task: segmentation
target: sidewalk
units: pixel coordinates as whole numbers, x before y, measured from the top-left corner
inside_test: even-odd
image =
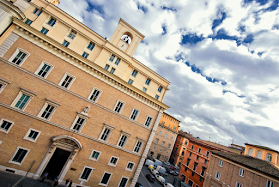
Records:
[[[3,171],[0,171],[0,187],[11,187],[18,181],[22,178],[22,176],[7,172]],[[52,182],[53,181],[47,180],[45,180],[44,183],[40,183],[40,181],[39,180],[35,180],[31,178],[26,177],[15,187],[50,187]],[[59,185],[56,187],[63,187],[63,185]]]

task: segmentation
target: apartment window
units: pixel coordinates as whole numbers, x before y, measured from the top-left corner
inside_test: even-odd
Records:
[[[205,160],[204,162],[205,166],[207,164],[207,160]]]
[[[165,143],[165,142],[163,140],[162,145],[163,147]]]
[[[108,185],[110,178],[112,174],[107,172],[104,172],[104,173],[100,182],[99,185],[106,186]]]
[[[217,180],[221,180],[220,179],[221,174],[217,171],[215,175],[215,177]]]
[[[159,140],[159,138],[158,140],[157,138],[155,143],[157,144]]]
[[[201,148],[198,148],[198,153],[201,153]]]
[[[142,91],[146,93],[147,90],[144,86],[142,90]]]
[[[262,157],[262,151],[257,151],[257,156],[255,156],[259,159],[263,158]]]
[[[253,149],[251,148],[249,148],[248,153],[249,156],[252,156],[253,154]]]
[[[134,108],[130,116],[130,119],[135,120],[136,120],[140,112],[138,109]]]
[[[137,153],[139,153],[141,149],[143,143],[141,141],[137,140],[136,144],[133,151]]]
[[[274,182],[267,179],[267,182],[266,187],[274,187]]]
[[[173,137],[171,137],[171,140],[173,140]]]
[[[79,180],[82,180],[87,182],[88,181],[93,170],[93,168],[86,166],[84,166],[84,168],[79,178]]]
[[[106,65],[104,68],[107,72],[110,66],[107,64]]]
[[[159,131],[159,135],[161,135],[161,131]]]
[[[27,59],[30,54],[22,49],[18,48],[16,50],[10,58],[9,61],[14,63],[20,66],[21,66],[26,59]]]
[[[71,31],[68,36],[69,38],[74,39],[76,37],[77,33],[75,31]]]
[[[84,52],[83,51],[82,57],[83,57],[87,59],[89,55],[88,53]]]
[[[34,129],[30,128],[26,134],[24,138],[26,140],[33,141],[31,142],[36,142],[36,141],[41,133],[41,132]]]
[[[146,85],[149,85],[151,80],[148,78],[147,78],[145,82]]]
[[[122,132],[122,133],[117,144],[119,146],[123,148],[124,148],[127,142],[128,138],[130,135],[130,134],[123,131]]]
[[[187,161],[186,166],[188,167],[191,159],[188,158]]]
[[[184,149],[182,152],[182,156],[184,156]]]
[[[184,171],[187,172],[187,167],[185,167]]]
[[[43,27],[40,32],[46,35],[47,34],[49,30]]]
[[[100,139],[104,141],[107,141],[110,135],[112,130],[109,128],[104,128],[101,134]]]
[[[26,19],[25,23],[30,26],[31,25],[32,21],[28,19]]]
[[[22,93],[21,97],[20,98],[16,104],[15,106],[16,108],[23,109],[26,104],[30,98],[31,97]]]
[[[223,160],[220,159],[219,162],[218,166],[222,167],[223,165]]]
[[[239,174],[238,172],[239,176],[245,177],[244,176],[244,169],[240,168],[239,169]]]
[[[202,167],[201,176],[204,176],[206,168],[204,167]]]
[[[191,151],[189,154],[189,157],[191,157],[192,153]]]
[[[159,98],[159,96],[157,95],[155,95],[155,99],[158,100]]]
[[[59,105],[59,104],[53,101],[47,99],[47,101],[44,105],[38,116],[47,120],[51,120],[50,119],[54,113],[56,109]]]
[[[192,171],[192,177],[194,177],[195,173],[196,172]]]
[[[118,100],[114,108],[114,111],[118,113],[121,113],[122,109],[123,110],[125,103],[122,101]]]
[[[87,47],[88,49],[92,51],[94,49],[95,45],[96,44],[94,44],[91,42],[90,42]]]
[[[114,55],[111,55],[110,59],[108,60],[112,62],[113,62],[113,61],[115,57]]]
[[[20,92],[19,93],[15,99],[12,104],[12,106],[21,110],[24,110],[27,106],[30,101],[35,94],[36,96],[36,94],[30,91],[23,88],[20,88]]]
[[[36,15],[38,16],[42,13],[41,12],[39,9],[35,8],[36,9],[32,12]]]
[[[169,134],[165,134],[166,139],[167,137],[167,135]]]
[[[207,158],[208,157],[210,152],[208,150],[206,153]]]
[[[112,156],[108,164],[108,165],[116,167],[117,163],[119,159],[118,157]]]
[[[272,160],[272,154],[268,153],[266,155],[266,161],[271,162]]]
[[[65,88],[69,89],[75,79],[75,77],[74,76],[67,73],[65,73],[65,74],[61,80],[59,84],[61,86]]]
[[[55,25],[56,21],[56,20],[52,18],[48,21],[48,25],[53,26]]]
[[[81,131],[87,119],[85,116],[81,115],[77,115],[71,127],[71,129],[72,129],[79,132]]]
[[[9,133],[9,132],[11,129],[14,123],[14,122],[7,120],[3,118],[0,120],[1,127],[0,125],[0,131],[5,133]]]
[[[132,85],[133,84],[133,80],[131,79],[129,79],[128,82],[128,84]]]
[[[199,180],[202,184],[203,180],[203,179],[200,175],[200,180]]]
[[[133,170],[135,164],[132,162],[128,162],[127,167],[126,165],[126,170],[131,171]]]
[[[68,47],[70,43],[68,41],[64,40],[62,44],[63,46]]]
[[[112,75],[115,71],[115,68],[111,68],[110,72]]]
[[[4,80],[0,78],[0,94],[2,91],[6,86],[9,82]]]
[[[187,143],[187,139],[185,142],[185,145],[187,145],[188,141]]]
[[[46,78],[52,69],[53,67],[52,65],[48,63],[43,61],[36,71],[35,74],[36,74],[44,78]]]
[[[120,65],[119,64],[121,60],[118,58],[117,59],[115,62],[116,65]]]
[[[197,154],[196,160],[199,160],[199,156]]]
[[[147,116],[147,117],[144,124],[145,124],[145,126],[149,127],[151,125],[153,118],[151,116]]]
[[[243,187],[243,185],[241,183],[237,182],[236,183],[235,187]]]
[[[135,70],[134,69],[131,75],[134,77],[136,77],[136,76],[138,72]]]
[[[195,171],[198,164],[198,163],[195,162],[193,168],[194,172]]]
[[[160,92],[162,91],[162,86],[159,86],[157,91]]]
[[[162,125],[166,124],[164,123],[166,122],[162,121]]]
[[[193,180],[192,182],[189,178],[188,182],[188,186],[189,185],[192,187],[193,185]]]
[[[102,91],[96,88],[93,88],[88,98],[89,99],[92,101],[97,102],[102,93]]]
[[[119,187],[126,187],[128,180],[128,178],[124,177],[122,177],[120,182],[118,186]]]
[[[17,148],[12,157],[9,161],[9,163],[18,164],[16,165],[21,165],[26,157],[30,150],[22,147],[17,147]]]
[[[98,161],[98,160],[100,156],[101,152],[94,150],[93,150],[89,158],[91,160]]]

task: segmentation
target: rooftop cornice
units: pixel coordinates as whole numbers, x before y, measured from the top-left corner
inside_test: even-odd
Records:
[[[0,7],[4,9],[9,13],[15,17],[16,17],[23,20],[23,19],[27,18],[26,17],[22,11],[16,6],[9,2],[5,0],[0,0]]]
[[[137,30],[125,21],[121,18],[120,17],[119,23],[121,24],[125,24],[129,27],[127,28],[130,28],[143,38],[146,37]]]

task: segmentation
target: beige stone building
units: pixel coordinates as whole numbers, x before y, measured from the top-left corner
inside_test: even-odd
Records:
[[[49,173],[48,178],[52,179],[57,176],[62,185],[67,178],[73,180],[74,185],[90,186],[133,187],[137,180],[163,113],[169,107],[163,103],[164,97],[170,83],[165,79],[132,57],[144,36],[121,18],[117,27],[108,41],[57,7],[59,0],[16,0],[10,1],[0,0],[0,27],[0,124],[0,170],[11,172],[23,175],[30,169],[28,177],[38,178],[45,173]]]
[[[174,144],[175,143],[178,132],[180,126],[180,121],[176,119],[170,115],[164,112],[162,117],[161,118],[158,129],[157,130],[149,151],[149,156],[151,156],[162,161],[169,161],[170,156],[172,152]]]

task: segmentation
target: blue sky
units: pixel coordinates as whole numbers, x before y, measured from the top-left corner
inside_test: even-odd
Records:
[[[171,107],[167,112],[181,121],[181,129],[203,139],[221,143],[227,145],[233,142],[243,146],[245,142],[253,144],[260,144],[279,150],[279,78],[279,11],[278,6],[279,0],[214,0],[187,1],[175,0],[171,1],[161,0],[121,0],[115,1],[105,0],[61,0],[59,7],[77,19],[102,36],[109,39],[121,18],[145,35],[144,41],[140,44],[134,57],[170,81],[171,85],[164,102]]]

